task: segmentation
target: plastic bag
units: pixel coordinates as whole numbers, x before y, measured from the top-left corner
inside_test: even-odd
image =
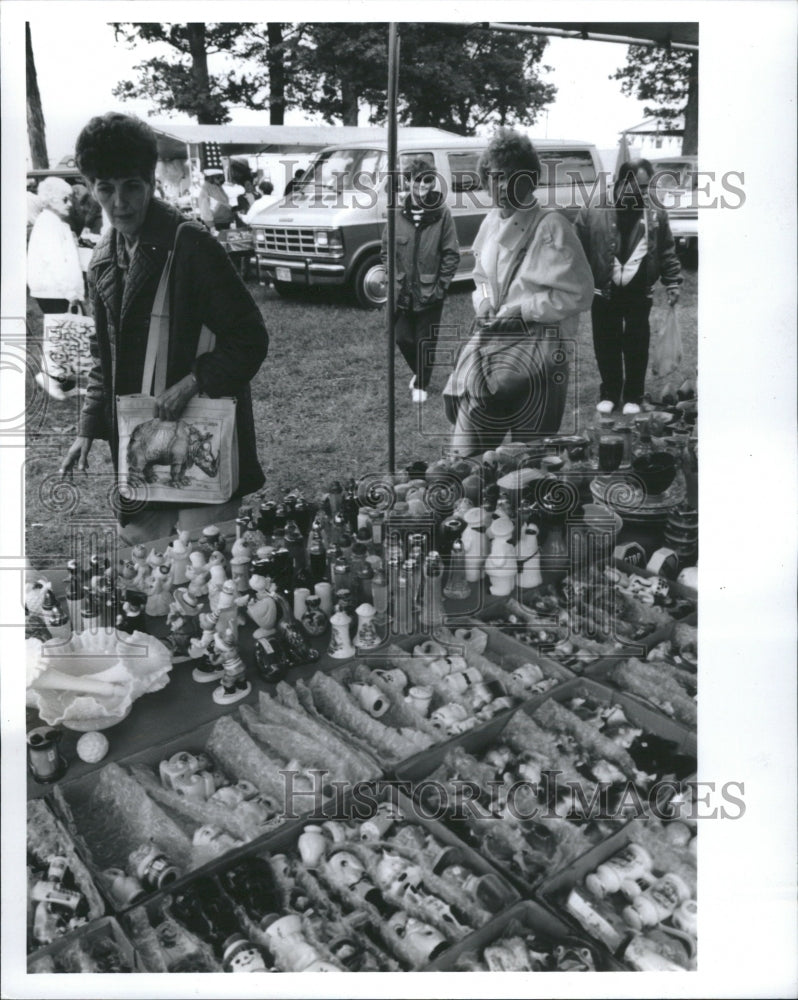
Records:
[[[652,375],[657,376],[666,376],[679,369],[682,358],[682,341],[676,307],[672,305],[668,308],[665,321],[662,325],[655,339],[652,355]]]

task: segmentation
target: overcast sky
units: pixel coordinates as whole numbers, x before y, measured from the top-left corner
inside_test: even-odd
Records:
[[[92,115],[116,108],[147,117],[153,110],[147,101],[120,102],[111,95],[117,82],[135,77],[134,65],[159,52],[155,46],[142,46],[135,50],[114,41],[113,30],[102,15],[105,5],[97,3],[97,17],[84,6],[79,23],[69,23],[48,11],[48,17],[37,16],[36,4],[29,7],[33,49],[46,126],[48,151],[52,165],[73,151],[78,131]],[[615,148],[619,131],[643,120],[643,103],[621,95],[619,82],[608,78],[625,62],[627,47],[620,44],[551,38],[542,61],[553,69],[545,78],[559,89],[547,115],[541,115],[531,133],[540,137],[582,139],[594,142],[600,148]],[[233,123],[240,125],[263,123],[267,113],[233,108]],[[299,111],[293,110],[287,113],[286,125],[316,124]],[[65,30],[78,33],[80,44],[65,46]],[[182,115],[168,120],[189,124],[194,120]],[[166,116],[161,112],[152,118],[166,122]],[[366,124],[363,112],[360,124]]]

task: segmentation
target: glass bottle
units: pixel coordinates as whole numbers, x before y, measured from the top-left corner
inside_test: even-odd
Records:
[[[460,538],[453,540],[451,552],[448,561],[448,570],[446,583],[443,589],[444,596],[453,599],[464,599],[470,596],[470,586],[466,577],[466,559],[463,544]]]
[[[371,582],[372,586],[372,602],[376,610],[375,623],[380,624],[384,624],[388,618],[387,612],[388,608],[388,586],[386,576],[381,568],[375,572]]]
[[[358,593],[360,600],[367,603],[372,603],[372,586],[373,570],[367,559],[367,548],[362,542],[354,542],[352,549],[352,555],[350,566],[355,588]]]
[[[356,494],[356,485],[354,479],[350,478],[347,483],[347,487],[343,495],[341,502],[341,512],[351,534],[355,535],[358,529],[358,517],[359,505]]]
[[[401,634],[410,634],[413,630],[412,585],[412,574],[414,567],[410,565],[410,574],[408,570],[408,561],[400,567],[397,582],[396,605],[396,620],[397,631]]]
[[[327,572],[327,557],[326,549],[319,530],[315,527],[311,533],[311,538],[308,550],[308,559],[310,575],[311,579],[314,584],[322,581],[328,579]]]
[[[62,610],[52,591],[52,586],[49,581],[45,581],[43,594],[41,615],[44,622],[53,639],[70,640],[72,633],[69,615]]]
[[[285,544],[292,557],[295,575],[306,568],[306,562],[307,556],[305,542],[298,525],[293,519],[286,522],[285,531]]]
[[[272,500],[264,500],[260,505],[259,510],[258,527],[267,540],[272,536],[275,524],[275,513],[277,506],[276,502]]]
[[[64,581],[67,606],[73,632],[80,632],[82,628],[81,605],[82,590],[79,571],[77,563],[74,559],[68,562],[67,566],[69,575]]]
[[[343,495],[343,489],[340,482],[336,480],[331,485],[325,499],[329,508],[330,517],[334,518],[339,511],[341,506],[341,502]]]
[[[444,619],[442,595],[443,565],[440,555],[433,550],[427,555],[423,565],[423,585],[422,589],[420,623],[426,630],[443,624]]]
[[[345,589],[353,592],[353,577],[350,566],[346,559],[341,555],[334,563],[332,567],[332,582],[334,590]]]

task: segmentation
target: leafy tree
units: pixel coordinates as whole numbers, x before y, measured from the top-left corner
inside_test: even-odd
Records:
[[[26,105],[28,134],[32,166],[37,169],[48,168],[49,164],[45,134],[45,124],[38,85],[31,37],[30,24],[26,22]]]
[[[319,114],[324,121],[331,123],[338,121],[345,125],[357,125],[360,103],[384,102],[387,83],[387,49],[388,27],[386,23],[317,23],[300,25],[302,38],[296,54],[295,74],[292,82],[300,107],[312,114]]]
[[[465,25],[425,23],[401,26],[401,62],[399,78],[400,105],[399,116],[402,123],[417,126],[434,126],[462,134],[473,133],[476,127],[490,124],[531,126],[542,109],[555,98],[556,87],[539,78],[540,60],[549,41],[543,36],[525,35],[483,30]]]
[[[179,111],[195,117],[200,124],[218,124],[230,121],[229,107],[245,107],[256,110],[269,110],[271,125],[283,124],[285,109],[289,100],[286,84],[290,77],[290,58],[297,33],[290,26],[277,23],[260,24],[217,23],[162,24],[158,23],[119,23],[114,25],[115,35],[131,45],[163,43],[175,51],[168,57],[152,57],[137,65],[138,76],[135,81],[122,81],[114,90],[115,96],[125,99],[144,97],[151,100],[155,108],[168,112]],[[208,71],[208,56],[223,52],[235,58],[246,69],[214,75]]]
[[[625,66],[619,68],[611,78],[621,80],[621,92],[653,104],[644,108],[644,115],[671,121],[684,114],[684,131],[682,149],[683,154],[697,154],[698,124],[698,51],[671,50],[666,48],[629,45]]]
[[[533,124],[539,110],[554,98],[555,88],[538,79],[538,64],[548,40],[539,36],[516,36],[474,29],[465,25],[434,23],[400,24],[399,121],[406,125],[439,127],[465,135],[483,124]],[[369,121],[382,124],[387,118],[387,24],[375,23],[307,24],[297,59],[298,74],[293,81],[302,107],[312,113],[319,113],[325,121],[357,125],[360,104],[370,105]]]

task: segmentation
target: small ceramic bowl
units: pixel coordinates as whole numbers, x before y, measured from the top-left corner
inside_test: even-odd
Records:
[[[632,460],[632,469],[635,474],[642,482],[648,494],[657,495],[664,493],[674,481],[676,474],[676,466],[674,458],[669,452],[656,452],[649,455],[644,455]]]

